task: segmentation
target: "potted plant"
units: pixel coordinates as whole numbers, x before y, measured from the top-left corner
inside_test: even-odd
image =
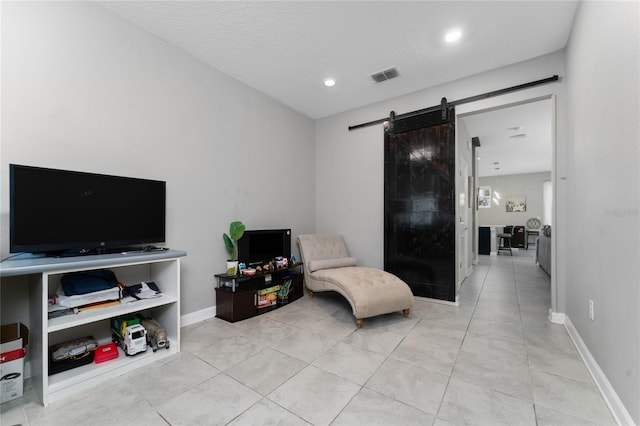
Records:
[[[237,255],[237,241],[243,236],[246,226],[240,221],[235,221],[230,224],[229,234],[223,233],[223,240],[226,248],[230,255],[230,257],[227,261],[227,274],[235,276],[237,273],[238,262]]]

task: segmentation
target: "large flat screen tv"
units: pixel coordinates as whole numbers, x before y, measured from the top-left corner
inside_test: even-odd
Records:
[[[291,258],[291,229],[269,229],[267,230],[246,230],[243,235],[238,241],[238,260],[248,265],[259,265],[267,263],[277,257]]]
[[[89,254],[134,245],[161,243],[165,241],[165,219],[166,183],[161,181],[10,164],[10,253],[23,252],[60,254],[66,251],[72,254]]]

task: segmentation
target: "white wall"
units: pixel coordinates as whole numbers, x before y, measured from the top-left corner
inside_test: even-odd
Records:
[[[551,179],[551,172],[545,172],[541,173],[531,173],[525,174],[481,177],[479,180],[479,186],[491,186],[493,199],[497,191],[500,197],[498,206],[492,199],[491,207],[478,209],[478,220],[479,226],[500,225],[500,226],[509,225],[524,226],[528,219],[534,217],[538,218],[542,220],[543,212],[543,183]],[[524,212],[506,212],[505,203],[509,196],[526,196],[527,210]]]
[[[392,109],[399,114],[439,104],[442,97],[455,100],[564,73],[564,52],[557,52],[542,57],[389,100],[325,118],[316,122],[316,179],[317,231],[322,232],[338,232],[343,234],[351,254],[359,259],[360,264],[375,267],[383,267],[383,186],[384,182],[383,155],[383,145],[384,133],[382,124],[349,132],[348,126],[386,117]],[[527,90],[515,95],[494,98],[494,102],[516,102],[529,98],[549,96],[553,94],[563,95],[563,81]],[[467,113],[482,109],[486,103],[479,102],[458,108],[458,115],[463,110]]]
[[[640,171],[640,105],[640,3],[636,2],[581,2],[567,49],[568,143],[567,203],[568,209],[567,238],[567,315],[636,423],[640,424]],[[594,300],[595,318],[592,322],[588,315],[588,300]]]
[[[189,252],[182,264],[182,314],[189,314],[215,305],[213,274],[224,271],[227,255],[221,238],[231,220],[241,220],[251,229],[292,227],[294,235],[315,231],[315,203],[314,122],[192,57],[97,5],[87,2],[2,2],[2,52],[1,207],[2,257],[8,255],[8,163],[14,163],[155,179],[167,181],[167,246]]]

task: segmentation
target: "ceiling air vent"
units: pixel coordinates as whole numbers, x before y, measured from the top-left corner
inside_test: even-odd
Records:
[[[399,72],[398,72],[397,68],[394,67],[377,73],[372,74],[371,77],[375,82],[379,83],[399,76]]]

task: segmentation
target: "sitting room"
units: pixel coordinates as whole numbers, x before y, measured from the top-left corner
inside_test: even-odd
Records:
[[[20,373],[4,373],[0,423],[8,425],[126,424],[131,425],[339,425],[640,424],[640,305],[639,146],[640,5],[639,1],[375,2],[126,1],[1,2],[0,277],[1,325],[22,324],[29,328],[20,351]],[[547,104],[552,139],[548,170],[480,175],[473,146],[491,142],[465,123],[477,114],[539,102]],[[112,269],[130,305],[70,308],[60,318],[50,314],[67,273]],[[227,260],[239,260],[222,238],[238,220],[251,232],[280,229],[290,244],[246,267],[255,275],[228,274]],[[101,191],[64,181],[47,187],[45,179],[17,198],[16,170],[44,170],[118,181],[127,189],[139,188],[124,204],[116,196],[93,210],[77,210]],[[87,337],[100,329],[96,345],[118,344],[118,358],[53,372],[53,353],[58,344]],[[339,235],[345,245],[337,261],[326,254],[305,260],[299,236]],[[83,223],[90,217],[100,230],[117,221],[135,235],[122,237],[118,225],[105,237],[52,231]],[[120,314],[136,314],[136,329],[145,324],[149,347],[136,354]],[[252,310],[241,318],[221,307],[222,297],[237,298],[249,282],[256,287],[242,295]],[[37,230],[24,240],[15,233],[26,216]],[[489,227],[489,255],[477,255],[483,243],[477,229]],[[500,235],[510,226],[512,252],[499,251]],[[167,329],[160,347],[150,313]],[[359,268],[349,279],[336,278],[333,269]],[[418,127],[425,113],[442,127]],[[162,196],[153,199],[138,183],[151,184]],[[552,186],[550,213],[546,210],[544,182]],[[281,290],[290,284],[296,289],[289,302]],[[59,201],[50,198],[53,190],[72,195]],[[64,249],[76,250],[71,257],[51,257]],[[25,199],[31,203],[20,215],[15,206]],[[156,224],[153,236],[134,233]],[[353,292],[367,275],[375,282]],[[523,242],[514,242],[515,228],[523,229]],[[480,206],[481,195],[487,195],[490,207]]]

